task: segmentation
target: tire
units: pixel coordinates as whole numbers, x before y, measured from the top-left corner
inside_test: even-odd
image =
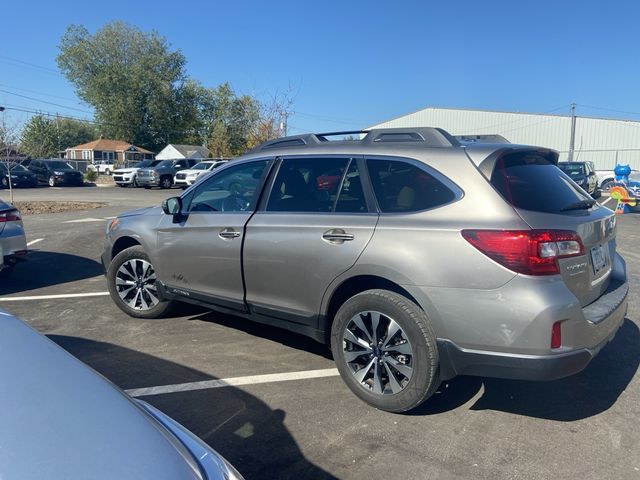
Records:
[[[151,186],[144,186],[145,189],[151,189]]]
[[[593,199],[599,199],[601,197],[602,193],[600,189],[598,188],[596,188],[592,196]]]
[[[106,169],[104,173],[107,175],[111,175],[111,173],[110,169]]]
[[[131,317],[150,319],[161,318],[172,311],[176,302],[161,299],[155,285],[155,273],[148,255],[141,246],[134,246],[124,250],[114,257],[107,270],[107,282],[111,298],[120,309]],[[142,285],[144,292],[134,285],[128,290],[129,285],[116,286],[116,281],[122,282],[137,281],[150,276],[154,277]],[[151,267],[152,271],[147,270],[147,266]],[[157,298],[157,302],[153,301],[153,297]]]
[[[435,333],[424,311],[406,297],[390,291],[377,289],[363,292],[352,297],[340,307],[333,322],[331,334],[331,346],[335,362],[341,376],[349,388],[363,401],[379,409],[392,412],[404,412],[415,408],[431,396],[439,386],[439,358]],[[378,318],[379,332],[373,340],[383,337],[375,348],[364,347],[371,339],[372,328],[375,318]],[[368,368],[361,380],[355,376]],[[367,329],[366,335],[355,322]],[[395,333],[387,338],[391,328]],[[352,339],[360,339],[359,343],[352,343]],[[392,386],[391,375],[396,382]],[[382,372],[378,378],[375,372]]]
[[[7,178],[6,177],[2,177],[0,180],[0,186],[3,188],[9,188],[9,182]]]
[[[118,184],[118,186],[122,188],[126,188],[127,186],[127,184]]]
[[[614,180],[610,179],[606,179],[608,180],[603,181],[600,187],[600,191],[603,191],[608,192],[614,182]]]
[[[163,189],[170,189],[172,186],[173,182],[171,178],[167,176],[160,178],[160,188]]]
[[[55,187],[56,183],[55,181],[55,177],[51,176],[50,175],[47,182],[49,187]]]

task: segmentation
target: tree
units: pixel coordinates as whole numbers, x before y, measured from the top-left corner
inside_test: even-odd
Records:
[[[41,158],[57,157],[58,151],[63,150],[69,147],[88,142],[97,138],[97,132],[94,126],[88,123],[68,118],[48,118],[41,115],[34,115],[24,126],[21,137],[21,147],[23,151],[32,157]]]
[[[171,142],[181,142],[191,134],[197,120],[194,116],[193,90],[187,81],[185,70],[186,59],[179,50],[172,50],[166,39],[155,32],[146,33],[131,25],[118,21],[107,24],[93,35],[83,26],[71,25],[61,39],[57,61],[59,67],[70,82],[75,86],[78,97],[94,107],[96,119],[107,136],[127,141],[155,151]]]

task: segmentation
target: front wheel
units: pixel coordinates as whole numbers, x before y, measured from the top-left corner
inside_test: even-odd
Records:
[[[161,179],[160,186],[163,189],[168,189],[172,187],[172,179],[169,177],[164,177]]]
[[[54,187],[56,184],[55,178],[54,176],[50,176],[48,179],[48,183],[49,187]]]
[[[421,404],[435,392],[439,385],[439,359],[435,333],[424,311],[406,297],[387,290],[369,290],[356,295],[345,302],[339,310],[332,325],[331,344],[334,359],[341,376],[347,385],[360,399],[379,409],[394,412],[402,412],[410,410]]]
[[[135,246],[124,250],[114,257],[107,270],[107,282],[111,298],[122,311],[133,317],[150,319],[163,317],[173,309],[175,302],[161,299],[157,287],[155,270],[148,255],[141,246]]]

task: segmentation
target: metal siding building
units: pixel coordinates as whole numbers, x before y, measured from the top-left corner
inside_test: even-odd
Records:
[[[438,108],[426,108],[376,125],[369,128],[416,127],[440,127],[454,135],[477,134],[500,134],[512,143],[535,145],[551,148],[559,151],[561,160],[566,159],[570,141],[571,116],[542,114]],[[617,163],[630,164],[632,168],[640,169],[640,121],[635,121],[585,117],[577,116],[576,121],[576,128],[574,160],[589,160],[594,162],[597,169],[612,169]]]

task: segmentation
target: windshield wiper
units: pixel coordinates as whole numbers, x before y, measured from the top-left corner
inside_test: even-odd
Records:
[[[559,210],[562,212],[574,210],[588,209],[592,207],[596,202],[593,200],[584,199],[566,206]]]

